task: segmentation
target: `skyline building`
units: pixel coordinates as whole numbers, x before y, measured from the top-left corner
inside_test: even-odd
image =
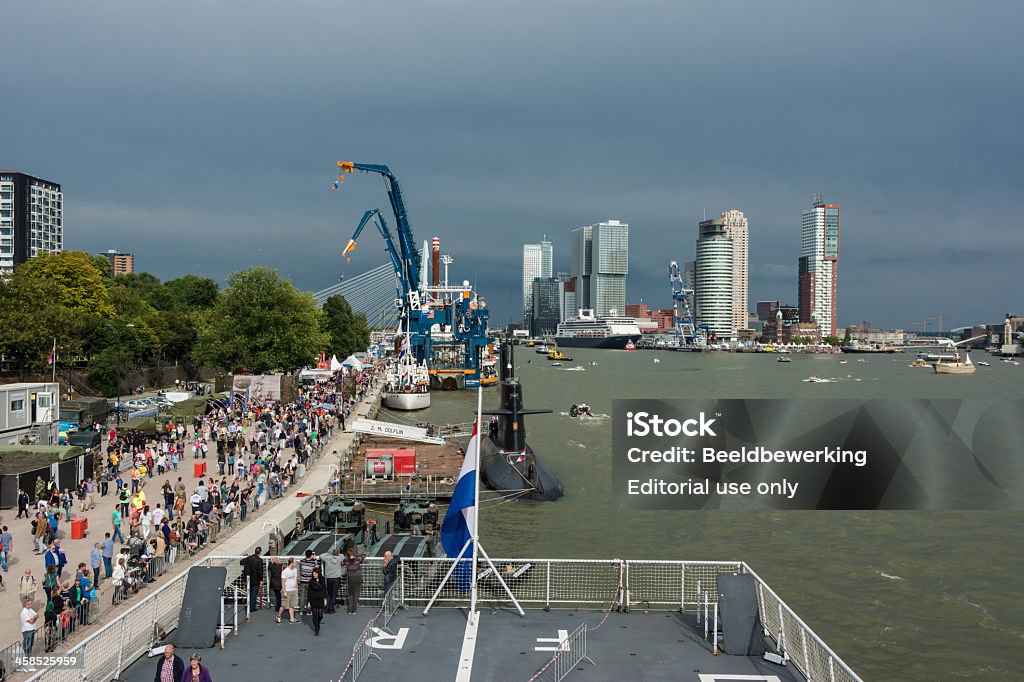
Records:
[[[626,302],[626,277],[628,273],[628,247],[629,225],[616,219],[611,219],[573,230],[572,236],[572,274],[576,279],[577,304],[579,308],[590,308],[598,318],[624,314]]]
[[[530,330],[531,336],[538,336],[555,334],[559,321],[559,279],[552,277],[538,277],[534,279],[532,290],[532,314],[530,322]]]
[[[733,327],[736,331],[748,328],[749,324],[749,272],[748,219],[742,211],[735,209],[730,209],[720,214],[726,228],[726,233],[733,243],[733,285],[732,289],[733,313]]]
[[[11,274],[16,266],[41,253],[58,253],[63,250],[63,196],[60,184],[33,176],[16,170],[0,168],[0,275]]]
[[[110,249],[100,255],[104,256],[111,264],[113,275],[115,276],[134,273],[134,254],[130,253],[121,253],[114,249]]]
[[[812,207],[802,213],[801,254],[798,263],[798,305],[801,323],[816,323],[823,337],[836,335],[836,314],[837,268],[839,257],[840,217],[840,204],[825,204],[820,194],[816,194],[812,202]]]
[[[735,337],[733,288],[734,282],[734,244],[729,234],[725,219],[720,217],[699,222],[699,234],[696,245],[695,285],[696,321],[698,325],[706,325],[710,334],[722,339],[731,339]]]
[[[551,242],[546,241],[546,237],[539,244],[523,244],[523,269],[522,273],[523,287],[523,318],[524,326],[530,327],[533,299],[532,289],[534,280],[539,277],[550,278],[553,273],[553,250]]]
[[[576,279],[569,273],[559,272],[556,277],[559,283],[559,322],[565,321],[568,317],[576,316],[577,306]]]

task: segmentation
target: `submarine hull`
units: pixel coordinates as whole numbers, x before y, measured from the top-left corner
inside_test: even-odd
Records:
[[[481,469],[480,475],[488,487],[505,495],[512,495],[518,493],[517,499],[540,501],[552,501],[564,496],[564,489],[561,483],[541,466],[535,457],[531,448],[527,445],[524,453],[503,450],[491,436],[482,438],[480,455]]]

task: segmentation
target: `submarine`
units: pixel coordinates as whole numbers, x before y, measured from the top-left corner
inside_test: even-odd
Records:
[[[535,454],[526,442],[526,429],[523,417],[529,414],[552,413],[551,409],[529,409],[523,407],[523,393],[522,386],[515,377],[512,343],[506,340],[501,345],[501,367],[498,387],[500,400],[498,409],[483,410],[482,414],[492,416],[486,437],[481,437],[480,454],[480,475],[488,487],[505,495],[519,499],[539,501],[552,501],[564,496],[564,488],[559,481],[542,467]]]

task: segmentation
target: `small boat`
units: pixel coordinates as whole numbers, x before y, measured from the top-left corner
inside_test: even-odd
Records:
[[[957,353],[957,360],[944,360],[935,362],[933,367],[936,374],[948,374],[965,375],[975,373],[976,367],[970,360],[969,352],[966,352],[962,361]]]
[[[561,352],[560,348],[553,347],[547,355],[548,360],[568,361],[572,361],[573,358]]]
[[[653,361],[655,363],[660,363],[660,359],[656,358],[654,358]]]
[[[849,362],[846,360],[838,360],[839,364],[846,364]]]
[[[569,416],[575,418],[587,416],[592,416],[592,412],[589,405],[582,403],[580,404],[574,404],[570,407]]]
[[[791,358],[788,356],[783,355],[777,358],[777,362],[783,363],[787,363],[791,362]]]
[[[931,366],[922,358],[917,358],[908,366],[912,367],[921,368]]]
[[[636,350],[636,346],[633,342],[632,340],[628,340],[623,350],[630,351]]]
[[[555,367],[561,367],[563,363],[559,362],[552,362],[550,366]]]
[[[821,378],[816,375],[812,375],[812,376],[808,378],[803,380],[803,382],[818,383],[831,383],[832,381],[828,379]]]
[[[988,367],[990,366],[990,363],[983,361],[979,361],[976,365]]]

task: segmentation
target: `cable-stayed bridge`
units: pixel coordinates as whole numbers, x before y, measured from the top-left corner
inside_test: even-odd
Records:
[[[374,268],[320,291],[313,293],[317,305],[322,306],[326,299],[334,295],[341,295],[348,301],[354,312],[364,313],[371,327],[380,328],[397,328],[400,309],[395,305],[396,287],[396,274],[392,264],[388,263]]]

